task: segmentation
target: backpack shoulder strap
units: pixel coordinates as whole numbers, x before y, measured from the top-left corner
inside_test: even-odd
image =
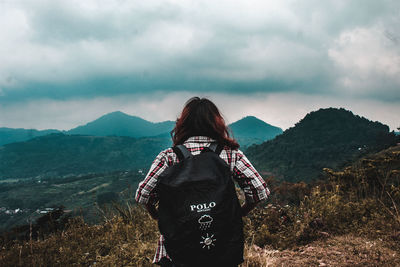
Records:
[[[179,161],[183,161],[182,160],[187,158],[192,157],[192,155],[185,146],[181,144],[181,145],[174,146],[173,148],[172,148],[175,153],[178,157]]]
[[[213,143],[207,148],[214,152],[218,155],[220,154],[223,148],[223,146],[217,143]]]
[[[211,143],[209,147],[208,148],[214,152],[216,152],[216,149],[218,145],[217,143]]]
[[[223,145],[219,144],[218,144],[216,148],[215,153],[218,155],[220,155],[224,147]]]

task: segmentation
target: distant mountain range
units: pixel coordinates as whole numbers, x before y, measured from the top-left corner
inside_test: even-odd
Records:
[[[322,173],[322,169],[326,167],[334,169],[338,169],[368,153],[376,152],[396,144],[399,139],[393,132],[389,132],[389,127],[379,122],[373,122],[365,118],[355,115],[351,112],[344,109],[328,108],[312,112],[308,114],[292,128],[286,130],[275,138],[260,145],[255,145],[248,148],[246,154],[258,170],[286,181],[309,181],[317,177]]]
[[[6,144],[16,142],[26,141],[32,138],[52,133],[63,133],[73,135],[108,136],[123,136],[136,138],[147,137],[161,137],[170,138],[170,132],[176,124],[172,121],[167,121],[156,123],[150,122],[139,117],[129,115],[119,111],[116,111],[105,115],[93,121],[67,131],[49,130],[38,131],[34,130],[4,128],[0,128],[0,146]],[[278,134],[282,133],[281,129],[268,124],[263,121],[251,116],[249,116],[229,125],[242,147],[246,147],[252,144],[256,144],[273,138]]]
[[[171,146],[171,139],[168,133],[173,126],[173,122],[153,123],[115,111],[92,122],[64,133],[58,133],[37,137],[24,142],[17,142],[0,146],[0,179],[11,178],[23,178],[40,176],[55,177],[59,176],[106,172],[142,168],[147,169],[159,151]],[[308,181],[319,176],[324,167],[336,169],[361,157],[368,153],[379,151],[399,142],[399,137],[389,130],[388,126],[355,115],[351,112],[343,109],[329,108],[311,112],[293,127],[280,134],[281,129],[270,125],[254,117],[246,117],[230,125],[235,136],[239,141],[246,154],[258,170],[266,176],[271,175],[287,181]],[[116,132],[125,135],[132,134],[139,136],[143,134],[158,135],[151,137],[140,137],[116,136]],[[131,127],[134,121],[137,125],[142,125],[143,129]],[[71,135],[72,132],[89,135]],[[246,144],[254,144],[246,149]],[[274,139],[265,142],[269,137]],[[109,136],[95,136],[101,134]],[[113,126],[113,121],[118,122]]]
[[[229,126],[232,131],[234,136],[243,147],[253,144],[260,144],[268,140],[272,139],[283,132],[281,128],[276,127],[266,123],[263,121],[253,116],[247,116],[238,121],[231,124]]]
[[[174,126],[174,122],[170,121],[155,123],[149,122],[138,117],[130,116],[121,112],[115,112],[105,115],[96,120],[68,131],[61,132],[53,129],[50,135],[44,135],[48,131],[33,131],[36,135],[44,134],[25,141],[6,144],[0,147],[0,179],[9,178],[24,178],[41,176],[45,177],[107,172],[119,170],[130,170],[138,168],[148,168],[151,162],[159,151],[172,145],[169,133]],[[254,117],[246,117],[231,125],[232,129],[243,147],[253,143],[260,143],[282,132],[279,128],[270,125]],[[24,135],[26,139],[32,136]]]

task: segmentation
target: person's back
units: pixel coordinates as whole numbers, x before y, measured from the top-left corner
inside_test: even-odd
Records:
[[[209,147],[214,144],[219,144],[221,149],[218,152],[219,156],[225,163],[231,174],[243,191],[246,198],[246,203],[241,209],[242,216],[246,215],[258,202],[267,198],[269,191],[264,181],[245,156],[238,148],[238,144],[232,139],[230,139],[224,122],[218,110],[212,102],[206,99],[193,98],[186,104],[181,116],[177,121],[173,137],[174,145],[183,145],[194,156],[198,155]],[[158,190],[161,180],[166,172],[166,170],[180,162],[179,156],[176,147],[161,151],[154,161],[146,177],[139,185],[136,195],[136,199],[138,203],[145,204],[153,218],[158,219],[158,212],[155,207],[159,199]],[[167,252],[169,250],[173,253],[172,247],[164,246],[165,240],[161,234],[158,248],[153,262],[159,264],[166,266],[172,266],[171,259]],[[200,240],[199,245],[202,248],[209,249],[213,244],[213,238],[210,238],[205,235],[204,240]],[[227,263],[226,267],[241,264],[243,255],[237,255],[235,262]],[[160,214],[169,214],[171,208],[164,208],[162,204]],[[205,224],[212,219],[203,217]],[[187,266],[194,266],[194,262],[185,264]],[[235,254],[244,254],[240,251]],[[179,256],[175,256],[178,262]],[[238,222],[240,229],[242,226]]]

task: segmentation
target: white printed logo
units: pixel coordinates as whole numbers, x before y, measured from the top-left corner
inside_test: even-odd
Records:
[[[216,239],[212,238],[215,236],[213,235],[209,236],[208,232],[206,236],[206,237],[201,236],[203,237],[201,238],[204,240],[200,241],[201,246],[202,245],[203,250],[206,246],[208,250],[213,246],[215,246],[215,244],[214,244],[216,240]]]
[[[191,211],[203,212],[210,211],[211,209],[212,208],[216,206],[216,203],[214,202],[209,202],[211,203],[207,203],[191,205],[190,206]]]
[[[210,227],[212,222],[213,222],[213,218],[209,215],[206,214],[206,215],[201,216],[198,221],[198,222],[200,225],[200,230],[204,230],[203,231],[209,228]]]

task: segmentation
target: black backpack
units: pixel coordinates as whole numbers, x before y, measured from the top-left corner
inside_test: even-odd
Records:
[[[179,158],[179,163],[169,167],[160,175],[157,187],[157,192],[159,199],[159,219],[158,223],[159,229],[165,240],[165,247],[168,254],[176,266],[230,266],[237,265],[243,262],[243,225],[240,206],[236,193],[231,171],[227,163],[219,157],[222,147],[213,142],[210,147],[204,148],[200,154],[192,155],[183,144],[172,148]]]

